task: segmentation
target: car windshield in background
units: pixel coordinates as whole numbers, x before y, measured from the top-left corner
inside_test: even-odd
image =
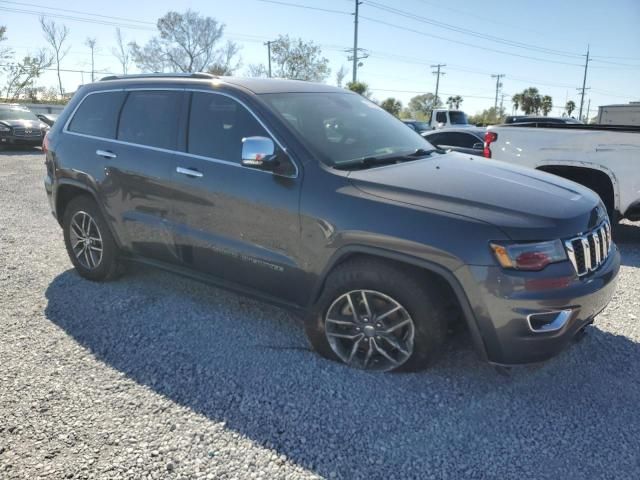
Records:
[[[347,93],[285,93],[283,94],[264,94],[260,96],[284,118],[310,150],[322,161],[331,166],[338,166],[361,159],[433,149],[432,145],[401,122],[373,103],[358,95]]]
[[[17,120],[31,120],[38,121],[39,119],[30,111],[25,109],[17,108],[0,108],[0,120],[12,121]]]
[[[428,123],[424,122],[414,122],[413,124],[417,131],[426,131],[431,130],[431,128]]]
[[[465,113],[461,111],[451,111],[450,113],[449,111],[450,121],[452,125],[466,125],[469,123],[467,117]]]

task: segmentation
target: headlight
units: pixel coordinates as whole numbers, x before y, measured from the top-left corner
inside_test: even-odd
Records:
[[[511,269],[535,271],[542,270],[549,264],[563,261],[567,259],[566,253],[560,240],[546,242],[521,244],[515,243],[491,243],[490,246],[497,260],[503,268]]]
[[[0,132],[10,132],[11,130],[11,128],[3,125],[0,125]]]

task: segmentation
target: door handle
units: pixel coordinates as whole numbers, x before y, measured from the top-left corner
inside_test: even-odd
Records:
[[[106,158],[117,158],[117,155],[114,153],[109,151],[103,150],[96,150],[96,155]]]
[[[199,178],[203,177],[203,173],[197,170],[188,168],[178,167],[177,166],[176,171],[177,173],[192,177]]]

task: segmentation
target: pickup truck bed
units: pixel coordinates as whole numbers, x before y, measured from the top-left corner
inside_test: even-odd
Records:
[[[490,154],[491,158],[533,168],[555,174],[574,181],[590,188],[599,194],[608,210],[613,221],[627,218],[631,220],[640,220],[640,127],[619,126],[531,123],[525,124],[500,125],[489,127],[488,131],[496,134],[495,139],[487,142],[485,155]]]

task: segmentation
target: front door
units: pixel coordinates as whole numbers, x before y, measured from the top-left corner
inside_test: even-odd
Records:
[[[288,301],[295,301],[301,294],[297,286],[305,282],[295,281],[302,273],[299,254],[300,242],[299,201],[301,176],[285,177],[241,165],[242,138],[253,136],[272,136],[246,107],[231,97],[218,93],[192,92],[186,153],[178,158],[173,174],[175,194],[172,213],[176,232],[176,241],[184,261],[196,270],[215,276],[231,284],[254,290]]]

